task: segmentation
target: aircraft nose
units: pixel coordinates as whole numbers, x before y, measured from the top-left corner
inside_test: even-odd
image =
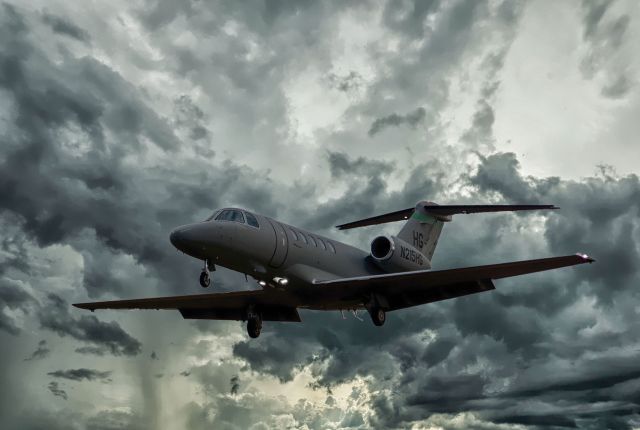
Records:
[[[193,225],[187,225],[178,227],[171,232],[169,236],[170,241],[174,247],[181,251],[186,252],[189,247],[194,244],[197,235],[191,230],[195,230]]]
[[[176,228],[169,234],[169,239],[173,246],[182,252],[192,256],[200,258],[201,255],[206,247],[210,246],[209,241],[209,233],[206,225],[200,223],[184,225]]]
[[[181,234],[181,229],[179,228],[172,231],[169,236],[170,241],[174,247],[178,248],[179,249],[181,247],[179,246],[182,241]]]

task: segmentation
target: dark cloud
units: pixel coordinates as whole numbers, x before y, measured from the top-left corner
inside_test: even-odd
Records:
[[[293,378],[296,367],[305,363],[309,357],[310,351],[300,345],[293,349],[287,347],[289,341],[279,336],[271,336],[267,335],[268,342],[255,343],[255,342],[242,341],[234,345],[233,350],[234,355],[243,358],[251,368],[257,371],[270,374],[276,376],[282,381],[289,381]]]
[[[389,163],[367,159],[363,157],[352,159],[345,153],[328,151],[328,161],[332,177],[337,178],[350,175],[362,178],[372,178],[383,174],[387,174],[393,171],[394,166]]]
[[[42,15],[42,19],[45,24],[49,25],[54,32],[67,36],[86,43],[90,43],[90,37],[88,32],[64,18],[50,13],[46,12]]]
[[[240,388],[239,377],[235,374],[230,380],[230,392],[233,396],[234,395],[238,394],[239,388]]]
[[[626,74],[624,61],[616,58],[625,41],[630,19],[629,15],[615,16],[619,13],[612,6],[615,2],[607,1],[586,1],[582,2],[583,18],[583,38],[589,49],[581,62],[581,70],[585,77],[590,79],[599,74],[604,83],[601,92],[605,97],[616,99],[626,96],[633,87],[633,83]]]
[[[368,42],[357,48],[375,64],[377,76],[335,64],[330,40],[340,35],[342,19],[372,7],[368,4],[265,2],[254,6],[160,0],[119,11],[115,28],[90,14],[39,13],[5,5],[0,20],[0,90],[9,108],[1,110],[0,181],[1,243],[0,328],[14,335],[0,361],[1,378],[12,381],[11,402],[0,401],[2,424],[8,428],[156,428],[170,406],[157,393],[179,372],[178,395],[186,384],[183,406],[175,416],[190,428],[397,428],[424,427],[496,429],[503,422],[530,429],[556,427],[627,428],[637,419],[639,379],[633,349],[637,345],[638,219],[638,177],[609,174],[580,181],[523,176],[515,154],[485,154],[495,142],[494,127],[500,120],[492,106],[505,53],[515,35],[521,7],[513,2],[387,2],[380,16],[385,38],[403,48],[393,53],[385,43]],[[239,340],[240,323],[208,322],[190,324],[168,313],[108,323],[67,305],[85,296],[110,298],[197,292],[198,263],[178,254],[167,242],[167,233],[176,225],[204,218],[215,207],[234,204],[329,233],[336,223],[411,206],[423,198],[444,202],[555,203],[562,211],[531,215],[459,216],[446,228],[436,255],[438,268],[582,251],[594,254],[597,264],[496,282],[497,291],[391,313],[383,329],[337,314],[301,311],[304,324],[266,324],[260,340]],[[28,388],[13,378],[12,352],[21,362],[39,338],[37,325],[79,343],[63,358],[75,369],[52,371],[50,376],[83,381],[81,357],[74,353],[109,355],[96,361],[140,354],[142,345],[125,328],[156,347],[146,358],[118,358],[127,369],[132,398],[125,409],[110,403],[91,417],[69,400],[71,412],[39,413]],[[299,68],[330,63],[332,69],[319,69],[320,83],[341,97],[358,98],[338,120],[345,133],[316,132],[317,150],[304,146],[329,183],[306,174],[276,179],[273,169],[288,162],[273,141],[283,141],[288,152],[305,143],[292,132],[288,87]],[[631,27],[607,5],[585,3],[584,39],[594,72],[605,54],[592,48],[623,46]],[[438,116],[447,109],[450,86],[469,83],[467,63],[479,64],[487,78],[476,97],[470,124],[462,124],[463,139],[448,143],[449,119]],[[325,394],[345,381],[355,384],[346,409],[330,395],[318,401],[303,399],[293,404],[251,383],[275,377],[286,384],[302,372],[311,376],[310,386]],[[368,139],[389,127],[418,128],[423,123],[430,127],[406,147],[412,159],[402,164],[390,150],[380,152],[380,139]],[[42,256],[27,253],[22,235],[37,249],[77,260],[78,273],[47,275]],[[632,74],[611,73],[602,82],[606,97],[622,98],[633,86]],[[55,38],[55,49],[40,40],[42,22],[71,38],[90,40],[100,59],[67,37]],[[400,228],[396,224],[347,233],[345,240],[366,245],[373,235]],[[131,19],[143,42],[130,47],[113,38]],[[215,274],[219,291],[238,289],[236,276],[222,269]],[[184,352],[204,335],[209,343],[192,355]],[[63,386],[52,380],[49,392],[67,399]],[[236,157],[224,140],[231,138],[247,157]],[[473,149],[478,152],[478,167],[464,164]],[[148,362],[161,355],[167,368],[155,369]],[[164,98],[147,83],[161,81]],[[251,160],[255,150],[267,153],[259,163]],[[329,186],[345,193],[325,199]],[[462,83],[449,78],[457,69],[463,71]],[[175,339],[168,347],[159,339]]]
[[[343,76],[336,75],[335,73],[330,73],[327,77],[330,86],[342,92],[348,92],[360,89],[363,84],[363,78],[358,72],[352,71],[348,74]]]
[[[15,336],[20,333],[20,327],[13,313],[8,311],[19,311],[24,314],[28,312],[31,307],[35,304],[33,297],[20,286],[15,283],[4,279],[0,279],[0,329]]]
[[[48,385],[47,387],[48,389],[54,396],[63,398],[64,400],[68,400],[68,396],[66,392],[66,391],[59,387],[59,383],[55,381],[51,381]]]
[[[99,355],[109,354],[117,356],[123,355],[132,356],[141,353],[141,343],[127,333],[114,321],[108,323],[100,321],[94,316],[83,315],[77,318],[69,313],[70,305],[60,297],[51,293],[47,297],[47,302],[38,315],[41,327],[54,332],[63,337],[68,336],[82,342],[88,343],[88,346],[79,348],[75,351],[82,353],[89,353]]]
[[[440,0],[429,0],[423,1],[417,0],[406,2],[399,0],[394,0],[386,2],[383,14],[383,22],[390,28],[413,38],[422,38],[425,34],[425,28],[429,28],[425,24],[425,20],[428,15],[436,13],[440,5]]]
[[[45,358],[49,355],[51,351],[47,346],[47,344],[46,340],[41,340],[38,344],[37,349],[28,357],[23,360],[27,361],[40,360]]]
[[[397,127],[403,125],[407,125],[415,128],[419,123],[423,122],[426,116],[426,112],[424,108],[420,107],[404,115],[394,113],[384,117],[376,119],[371,125],[368,132],[368,136],[372,137],[379,133],[386,128],[391,127]]]
[[[621,74],[613,81],[608,84],[602,88],[602,94],[607,97],[613,99],[617,99],[621,98],[627,94],[631,88],[632,84],[627,76],[623,74]]]
[[[57,378],[70,380],[77,381],[87,380],[88,381],[93,381],[100,380],[104,382],[109,382],[111,381],[110,377],[112,373],[111,371],[100,371],[92,369],[80,368],[78,369],[60,370],[49,372],[48,371],[47,375]]]

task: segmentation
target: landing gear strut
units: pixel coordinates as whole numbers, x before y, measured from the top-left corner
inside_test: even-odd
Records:
[[[211,281],[209,273],[208,263],[206,259],[204,262],[204,266],[200,275],[199,280],[201,287],[205,288],[209,287]]]
[[[381,326],[385,323],[386,319],[386,314],[384,310],[380,307],[374,306],[369,309],[369,313],[371,317],[373,323],[377,326]]]

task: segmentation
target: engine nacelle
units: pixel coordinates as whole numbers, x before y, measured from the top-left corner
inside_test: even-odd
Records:
[[[382,269],[388,272],[405,271],[422,270],[431,269],[430,261],[420,252],[414,247],[402,240],[394,236],[377,236],[371,243],[371,256],[377,265]]]

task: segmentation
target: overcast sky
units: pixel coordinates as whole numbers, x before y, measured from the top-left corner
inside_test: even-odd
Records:
[[[0,406],[1,429],[254,429],[281,428],[534,429],[541,428],[640,429],[640,141],[640,7],[637,1],[355,1],[299,1],[225,2],[158,0],[71,2],[60,0],[9,1],[0,5]],[[220,206],[241,206],[367,249],[374,235],[399,231],[397,223],[337,233],[332,225],[408,207],[423,199],[446,203],[541,203],[561,206],[554,213],[459,215],[445,229],[432,263],[441,268],[586,252],[598,263],[496,282],[496,291],[390,313],[384,328],[337,313],[301,312],[303,323],[266,323],[259,339],[250,341],[240,322],[192,322],[171,311],[87,312],[69,306],[79,301],[202,293],[197,281],[200,263],[177,252],[167,240],[172,227],[200,220]],[[214,292],[257,288],[240,274],[220,269],[214,273]]]

